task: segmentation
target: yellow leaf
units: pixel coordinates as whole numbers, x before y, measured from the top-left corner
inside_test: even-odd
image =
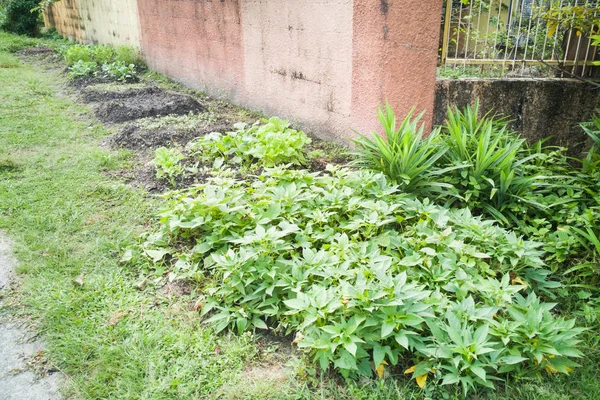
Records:
[[[547,36],[550,37],[552,37],[556,31],[558,27],[558,24],[550,24],[550,22],[548,28],[548,32]]]
[[[428,375],[429,374],[425,374],[418,377],[416,377],[416,381],[418,385],[420,388],[424,388],[425,387]]]
[[[547,372],[551,374],[553,373],[557,373],[560,372],[549,364],[547,364],[545,368]]]
[[[565,366],[565,368],[566,372],[570,373],[573,372],[573,369],[569,367]]]
[[[519,277],[514,277],[516,278],[513,278],[511,283],[514,285],[516,284],[520,284],[526,287],[528,287],[528,284],[525,282]]]
[[[409,368],[404,371],[404,374],[408,374],[413,373],[416,369],[416,365],[413,366]]]
[[[378,376],[380,379],[383,378],[384,373],[385,369],[385,365],[389,365],[388,364],[385,360],[376,368],[376,372]]]

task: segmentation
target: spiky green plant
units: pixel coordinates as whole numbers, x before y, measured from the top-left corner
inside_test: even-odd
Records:
[[[424,137],[424,125],[419,123],[423,113],[413,118],[414,109],[410,111],[403,121],[397,127],[397,120],[394,112],[390,105],[386,104],[385,109],[380,107],[378,111],[378,117],[383,129],[383,135],[373,132],[370,138],[357,132],[359,137],[353,140],[357,147],[353,154],[358,156],[352,165],[367,168],[384,173],[389,178],[394,181],[406,192],[417,193],[423,195],[430,195],[444,191],[452,191],[452,185],[441,181],[440,175],[463,166],[453,166],[449,168],[437,168],[436,163],[449,150],[438,139],[439,129],[435,129],[429,136]]]

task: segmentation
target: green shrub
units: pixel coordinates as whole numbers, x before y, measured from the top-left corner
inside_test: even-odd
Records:
[[[550,312],[554,305],[541,302],[532,289],[541,290],[550,287],[538,243],[528,242],[488,221],[473,217],[467,209],[450,210],[407,196],[378,173],[329,168],[327,176],[277,167],[266,171],[250,182],[221,178],[172,194],[160,215],[160,231],[148,235],[144,245],[130,250],[126,259],[146,257],[156,264],[157,270],[168,270],[170,279],[184,278],[201,280],[206,296],[202,313],[220,331],[229,327],[239,332],[270,327],[286,334],[296,334],[296,344],[310,352],[322,369],[335,368],[345,376],[374,375],[387,366],[411,373],[419,386],[460,384],[465,393],[480,386],[493,387],[493,381],[506,377],[570,371],[576,364],[568,358],[580,356],[577,337],[582,329]]]
[[[583,161],[583,171],[593,175],[597,175],[600,179],[600,115],[594,115],[590,121],[580,125],[581,127],[592,140],[592,145]],[[600,109],[596,111],[600,113]]]
[[[137,77],[137,73],[135,65],[133,64],[126,65],[123,61],[117,61],[110,63],[103,63],[102,70],[106,76],[115,79],[121,82],[128,82],[135,81]]]
[[[449,170],[436,168],[436,162],[449,150],[438,139],[439,130],[434,130],[427,138],[423,138],[424,125],[417,125],[422,115],[412,118],[413,110],[409,113],[399,127],[396,126],[396,118],[394,112],[387,103],[385,111],[379,108],[378,117],[384,131],[384,137],[375,132],[369,138],[361,134],[354,141],[358,149],[353,153],[358,156],[352,165],[381,172],[394,181],[406,192],[415,193],[425,196],[449,190],[452,186],[441,181],[440,176]]]
[[[78,44],[64,46],[60,51],[68,65],[71,66],[79,62],[90,62],[94,61],[94,53],[91,46],[84,45]]]
[[[139,67],[144,66],[140,55],[139,50],[131,46],[121,45],[123,46],[118,46],[114,48],[115,57],[115,61],[124,63],[125,65],[129,65],[133,64]]]
[[[131,63],[127,64],[124,60],[139,60],[133,48],[123,46],[115,48],[105,45],[86,45],[77,44],[62,47],[59,51],[62,55],[69,66],[69,77],[76,78],[102,74],[106,77],[110,78],[123,82],[130,82],[137,80],[137,68],[135,64]]]
[[[3,24],[0,27],[1,28],[9,32],[25,35],[34,36],[39,33],[39,23],[40,13],[37,0],[8,0],[4,12],[5,15]]]
[[[98,66],[97,62],[91,61],[87,61],[79,60],[69,68],[68,76],[71,78],[82,78],[92,76],[97,72]]]
[[[464,200],[473,209],[478,209],[507,224],[509,217],[513,223],[517,220],[510,211],[511,206],[519,202],[527,202],[525,195],[533,191],[543,178],[525,167],[537,157],[536,153],[530,153],[524,139],[507,129],[505,122],[489,115],[479,116],[479,107],[478,103],[472,108],[468,105],[463,111],[457,108],[448,110],[447,118],[442,128],[442,139],[448,150],[444,156],[442,166],[447,168],[451,166],[467,166],[463,169],[456,170],[451,174],[445,174],[444,181],[453,185]],[[530,201],[528,205],[542,207],[538,204]]]
[[[213,162],[216,167],[226,163],[239,164],[246,168],[255,165],[270,167],[280,164],[287,163],[298,165],[303,165],[306,161],[303,151],[304,146],[311,142],[304,132],[291,129],[288,121],[282,120],[276,117],[259,121],[249,127],[245,124],[236,124],[236,131],[224,133],[212,133],[199,138],[189,147],[193,154],[202,162]]]

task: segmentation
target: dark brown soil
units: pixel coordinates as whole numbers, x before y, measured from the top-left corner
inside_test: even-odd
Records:
[[[117,96],[117,99],[110,100],[99,104],[95,107],[95,113],[98,119],[103,122],[116,123],[120,123],[134,120],[142,118],[171,115],[180,115],[187,114],[191,112],[195,113],[204,111],[207,108],[197,100],[189,95],[164,91],[160,89],[151,88],[147,89],[134,89],[130,91],[120,92],[106,92],[107,97],[112,97]]]
[[[105,102],[113,100],[121,100],[137,96],[149,96],[159,94],[163,92],[161,89],[154,87],[149,87],[128,89],[121,91],[114,91],[97,89],[87,87],[81,90],[81,99],[86,103],[94,103]]]
[[[24,55],[37,55],[45,53],[55,53],[55,50],[47,47],[38,47],[34,48],[29,48],[19,51],[19,54]]]
[[[193,139],[211,132],[223,132],[232,129],[232,123],[225,121],[219,121],[204,128],[191,130],[181,129],[177,129],[169,127],[164,128],[147,130],[134,123],[124,126],[116,135],[111,138],[110,143],[112,146],[139,151],[154,150],[163,146],[167,147],[175,145],[184,146]]]

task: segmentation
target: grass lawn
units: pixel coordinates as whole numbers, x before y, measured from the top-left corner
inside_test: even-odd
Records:
[[[66,79],[62,71],[47,71],[21,62],[12,52],[23,46],[35,45],[36,41],[19,39],[0,32],[0,229],[13,239],[20,266],[21,285],[17,292],[4,294],[14,300],[1,312],[30,316],[46,342],[49,362],[67,376],[65,394],[87,399],[99,399],[302,398],[341,398],[368,399],[425,398],[425,394],[404,376],[371,382],[345,383],[329,378],[304,378],[305,364],[300,355],[279,355],[278,343],[258,339],[250,334],[214,334],[208,326],[202,325],[194,304],[197,297],[194,289],[184,291],[150,275],[148,271],[120,265],[119,260],[125,247],[134,242],[150,223],[161,200],[109,176],[106,171],[127,169],[132,162],[129,152],[114,152],[100,145],[110,132],[91,117],[90,108],[77,103],[65,90]],[[472,395],[477,399],[600,399],[599,347],[596,332],[589,331],[582,349],[586,355],[573,375],[510,382],[497,394],[486,392]]]

